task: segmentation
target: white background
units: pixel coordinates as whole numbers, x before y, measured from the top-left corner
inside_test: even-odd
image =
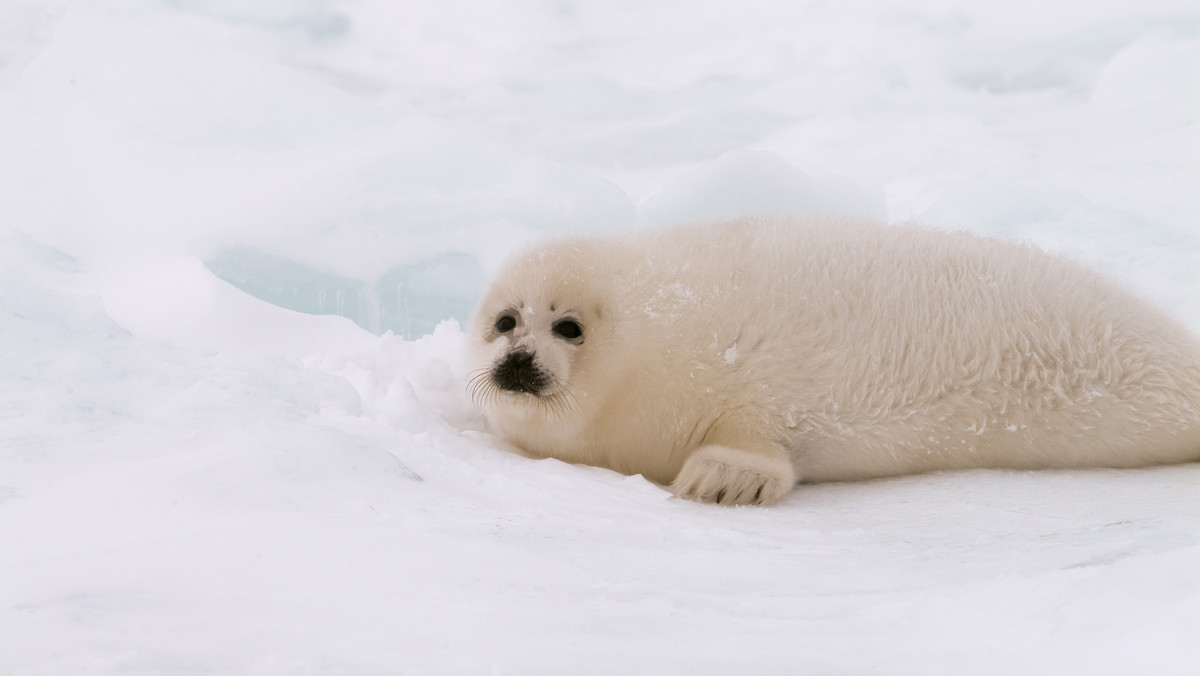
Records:
[[[1117,277],[1197,330],[1200,313],[1200,9],[1194,1],[1082,2],[816,2],[403,2],[364,0],[3,2],[0,27],[0,674],[764,673],[1195,673],[1200,653],[1200,467],[1052,472],[975,471],[799,488],[774,509],[723,509],[674,500],[643,478],[519,457],[490,435],[466,397],[461,328],[452,320],[418,341],[370,334],[343,317],[303,315],[267,304],[214,277],[204,262],[238,246],[361,283],[453,251],[486,273],[518,246],[549,234],[629,229],[738,214],[849,213],[1027,240]]]

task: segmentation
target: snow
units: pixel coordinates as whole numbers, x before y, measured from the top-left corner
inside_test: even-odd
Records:
[[[1075,3],[910,1],[626,3],[150,0],[8,0],[0,13],[0,673],[784,673],[1195,673],[1200,657],[1200,466],[1057,472],[974,471],[798,488],[774,509],[723,509],[680,501],[639,477],[521,457],[489,432],[467,397],[462,325],[489,272],[522,244],[556,233],[619,231],[742,214],[832,213],[920,223],[1030,241],[1110,274],[1200,331],[1200,42],[1192,0]]]

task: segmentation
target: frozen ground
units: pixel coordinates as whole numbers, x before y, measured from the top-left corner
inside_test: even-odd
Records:
[[[800,488],[775,509],[723,509],[681,502],[640,478],[515,456],[489,435],[465,395],[459,324],[489,273],[508,251],[545,234],[628,229],[745,213],[843,212],[1027,239],[1110,273],[1200,330],[1200,9],[1194,1],[1076,2],[993,1],[655,3],[110,0],[87,2],[5,0],[0,22],[0,674],[769,673],[1197,673],[1200,646],[1200,465],[1131,471],[969,472]]]

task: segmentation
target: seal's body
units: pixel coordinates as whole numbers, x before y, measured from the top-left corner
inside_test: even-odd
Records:
[[[566,239],[541,245],[508,263],[480,304],[469,330],[479,366],[472,389],[493,429],[528,453],[643,475],[690,499],[738,504],[774,502],[799,482],[854,480],[952,468],[1126,467],[1200,460],[1200,342],[1175,321],[1088,269],[1022,245],[905,226],[883,226],[826,219],[740,221],[608,237]]]

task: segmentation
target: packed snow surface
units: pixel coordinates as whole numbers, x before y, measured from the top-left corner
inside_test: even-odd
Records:
[[[508,253],[543,236],[628,230],[742,215],[826,213],[919,223],[1029,241],[1114,276],[1200,330],[1200,12],[1194,0],[1071,2],[906,0],[595,3],[353,0],[96,0],[88,2],[5,0],[0,22],[0,674],[793,673],[1197,674],[1200,656],[1200,466],[1058,472],[968,471],[850,484],[801,486],[773,509],[726,509],[680,501],[640,477],[522,457],[490,434],[467,396],[462,325],[488,277]]]

